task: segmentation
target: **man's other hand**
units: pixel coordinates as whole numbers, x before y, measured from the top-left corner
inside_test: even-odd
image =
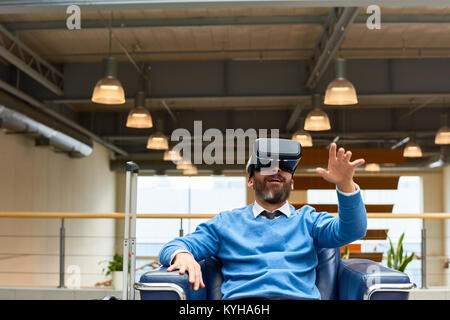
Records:
[[[172,264],[168,269],[167,267],[167,272],[175,270],[179,270],[179,274],[184,274],[187,270],[189,278],[188,278],[192,288],[196,291],[200,288],[204,288],[205,286],[203,282],[201,270],[200,266],[191,254],[186,252],[181,252],[176,255]]]

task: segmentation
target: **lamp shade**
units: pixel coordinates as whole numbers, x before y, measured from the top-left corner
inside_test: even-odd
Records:
[[[412,141],[410,141],[406,146],[403,152],[403,156],[406,157],[414,158],[417,157],[422,157],[422,151],[419,145],[416,143]]]
[[[336,79],[329,83],[326,91],[324,100],[324,104],[329,105],[348,105],[357,104],[358,102],[356,91],[352,83],[345,79]]]
[[[357,104],[358,102],[356,91],[352,83],[346,79],[345,72],[346,72],[345,65],[345,59],[338,58],[340,59],[336,59],[335,65],[336,71],[336,76],[335,80],[331,81],[327,88],[324,99],[324,104],[329,105],[348,105]]]
[[[365,171],[372,172],[377,172],[381,170],[380,167],[381,166],[377,163],[367,163],[365,167]]]
[[[192,165],[188,168],[183,170],[183,175],[194,175],[198,174],[198,171],[196,167]]]
[[[307,132],[303,130],[298,130],[293,134],[292,139],[300,143],[302,147],[312,147],[313,145],[312,139],[311,135]]]
[[[167,137],[163,134],[159,132],[155,132],[155,133],[151,135],[148,139],[147,144],[147,149],[162,150],[167,150],[168,148],[168,142]]]
[[[446,126],[442,127],[441,127],[439,131],[437,133],[435,137],[435,144],[443,145],[448,144],[450,144],[450,128]]]
[[[316,108],[311,111],[308,114],[306,118],[304,126],[304,130],[313,131],[323,131],[330,130],[331,128],[328,116],[325,112],[318,108]]]
[[[98,81],[95,86],[93,92],[92,96],[91,101],[95,103],[108,104],[121,104],[125,103],[125,95],[124,90],[121,84],[117,79],[117,62],[112,56],[103,60],[103,78]]]
[[[178,152],[174,150],[168,150],[164,152],[163,160],[166,161],[171,161],[176,162],[181,160],[182,158],[179,152]]]
[[[192,165],[190,161],[182,159],[183,160],[180,160],[177,164],[176,169],[179,170],[184,170],[189,168],[193,166]]]
[[[135,128],[151,128],[153,125],[152,118],[148,110],[142,107],[136,107],[131,110],[130,111],[127,118],[126,127]]]
[[[146,108],[145,95],[145,91],[138,91],[135,98],[135,106],[129,113],[127,119],[126,126],[132,128],[149,128],[153,127],[152,117]]]

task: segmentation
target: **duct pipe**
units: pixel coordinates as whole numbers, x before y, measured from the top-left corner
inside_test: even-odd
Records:
[[[77,140],[59,131],[53,129],[26,116],[20,113],[0,105],[0,117],[2,124],[2,128],[16,132],[34,134],[48,139],[50,145],[61,151],[69,153],[72,156],[80,156],[85,157],[90,155],[93,151],[93,147]]]

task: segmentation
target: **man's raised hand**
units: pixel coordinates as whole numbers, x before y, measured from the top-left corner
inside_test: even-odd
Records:
[[[336,154],[337,145],[333,142],[330,146],[329,151],[328,170],[321,168],[316,168],[316,172],[325,180],[335,184],[340,191],[350,193],[355,191],[353,177],[356,167],[364,164],[366,160],[362,159],[358,159],[350,163],[350,159],[352,155],[351,151],[347,151],[343,148],[339,148]]]

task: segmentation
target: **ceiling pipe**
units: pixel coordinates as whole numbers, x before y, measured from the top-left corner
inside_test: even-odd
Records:
[[[26,116],[20,113],[0,105],[0,116],[2,128],[13,132],[25,134],[32,134],[48,139],[50,145],[61,151],[69,153],[70,156],[75,157],[87,157],[92,153],[93,149],[92,145],[88,145],[73,138],[59,131],[53,129]]]
[[[46,114],[59,121],[71,128],[89,137],[95,141],[101,144],[107,148],[121,155],[127,155],[127,152],[117,147],[112,144],[105,141],[98,136],[93,133],[80,125],[48,107],[44,104],[20,90],[12,86],[4,81],[0,80],[0,88],[33,106]]]

